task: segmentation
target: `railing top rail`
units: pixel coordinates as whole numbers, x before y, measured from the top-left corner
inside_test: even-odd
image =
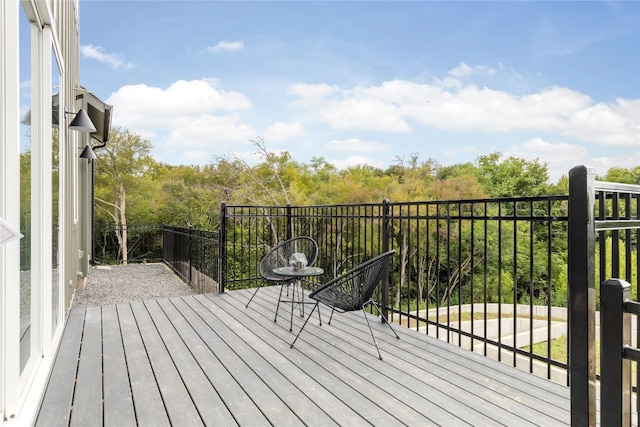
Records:
[[[277,209],[300,208],[326,208],[347,207],[370,206],[382,206],[385,202],[376,202],[372,203],[361,203],[339,204],[317,205],[225,205],[225,207],[230,208],[237,209],[242,208],[258,210],[259,209]]]
[[[620,183],[599,181],[594,181],[594,187],[595,191],[608,191],[615,192],[636,194],[640,195],[640,185]]]
[[[638,314],[640,314],[640,302],[631,300],[628,300],[624,302],[624,310],[629,313]]]
[[[636,219],[625,220],[623,219],[616,219],[614,220],[596,220],[594,226],[596,230],[600,231],[619,230],[632,229],[636,229],[640,228],[640,220]]]
[[[551,196],[548,195],[544,196],[536,196],[514,197],[491,198],[475,199],[442,200],[433,200],[409,202],[390,202],[389,205],[415,205],[428,203],[429,204],[480,204],[489,203],[493,204],[500,203],[515,203],[543,201],[563,201],[568,200],[568,195],[559,195]]]
[[[568,200],[568,195],[560,195],[550,196],[535,196],[515,197],[468,199],[440,200],[407,201],[401,202],[386,202],[391,206],[402,206],[428,204],[436,204],[440,205],[449,204],[457,204],[514,203],[544,201],[563,201]],[[323,208],[327,209],[365,207],[377,207],[382,206],[386,203],[382,202],[354,203],[338,204],[316,205],[224,205],[228,208],[237,209],[243,208],[256,210],[263,209],[285,209],[289,208],[298,209],[302,208],[307,209],[316,209]]]

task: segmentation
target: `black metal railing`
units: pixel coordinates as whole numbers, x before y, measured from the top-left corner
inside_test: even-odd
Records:
[[[595,344],[598,338],[596,331],[598,298],[600,294],[596,288],[608,278],[623,279],[631,284],[630,294],[638,296],[638,278],[640,274],[640,261],[638,257],[638,242],[640,238],[640,185],[633,185],[596,181],[594,170],[580,165],[569,172],[569,258],[568,263],[569,329],[569,354],[571,397],[571,423],[575,426],[595,426],[597,422],[596,400],[597,362]],[[603,358],[615,357],[617,349],[604,347],[601,341],[601,353]],[[600,324],[603,337],[622,324],[605,328]],[[615,399],[621,399],[621,394],[617,394]]]
[[[280,242],[295,236],[311,236],[319,245],[319,254],[315,265],[324,268],[326,278],[333,277],[384,251],[387,233],[383,233],[385,217],[383,210],[389,206],[388,201],[377,204],[314,206],[222,206],[221,215],[221,234],[225,242],[225,251],[221,277],[221,289],[237,289],[257,286],[262,281],[258,269],[261,258],[273,247]]]
[[[553,280],[566,279],[567,215],[568,196],[549,197],[398,203],[386,201],[375,204],[316,206],[223,206],[221,233],[225,241],[221,277],[221,289],[237,289],[259,285],[258,267],[261,257],[278,242],[294,236],[307,235],[318,241],[319,255],[316,265],[325,269],[324,281],[386,250],[395,249],[397,254],[392,262],[390,288],[380,290],[377,297],[390,320],[458,345],[491,356],[540,375],[566,382],[566,359],[551,357],[551,342],[559,334],[566,334],[566,287],[555,290]],[[546,343],[542,351],[533,345],[539,341]]]
[[[162,250],[162,225],[152,224],[131,224],[125,225],[103,224],[96,224],[94,231],[92,261],[97,264],[114,264],[131,263],[162,262],[163,255]]]
[[[601,324],[602,336],[600,346],[601,350],[600,389],[601,393],[600,412],[601,426],[624,426],[639,425],[640,419],[638,412],[635,413],[635,420],[632,424],[632,398],[634,391],[636,395],[636,408],[640,403],[640,397],[633,385],[632,374],[635,370],[635,385],[639,384],[640,374],[637,367],[640,360],[640,353],[638,336],[640,323],[640,302],[632,301],[631,284],[623,280],[617,279],[611,279],[601,284]],[[636,329],[635,347],[632,341],[632,317],[635,318]],[[632,370],[632,363],[636,365]]]
[[[218,283],[220,259],[219,233],[211,231],[198,230],[191,228],[168,226],[163,226],[162,232],[163,240],[163,258],[165,263],[193,289],[200,293],[216,293],[221,292]]]

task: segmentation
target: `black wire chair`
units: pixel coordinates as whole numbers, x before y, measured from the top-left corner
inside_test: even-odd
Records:
[[[330,324],[335,311],[342,313],[351,311],[362,310],[381,361],[382,357],[365,311],[365,306],[372,304],[376,309],[378,313],[394,334],[399,339],[398,335],[388,322],[377,303],[372,298],[376,286],[388,271],[390,261],[396,251],[392,250],[375,257],[361,264],[326,283],[311,293],[309,297],[317,302],[290,346],[292,348],[311,317],[314,310],[319,309],[317,304],[322,303],[332,308],[331,315],[328,324]]]
[[[302,253],[306,256],[308,266],[312,266],[316,261],[318,254],[318,247],[316,242],[312,238],[304,236],[300,236],[282,242],[270,250],[262,259],[260,263],[259,270],[261,276],[268,285],[278,284],[281,285],[281,289],[274,321],[276,321],[280,303],[282,301],[282,290],[286,285],[287,289],[287,296],[289,291],[288,286],[296,282],[301,279],[295,277],[278,275],[272,271],[276,268],[283,267],[288,267],[290,258],[293,253]],[[246,305],[247,308],[261,287],[260,285],[255,291]],[[290,330],[292,330],[294,303],[295,304],[295,297],[291,299],[292,305],[292,317]],[[296,289],[292,290],[295,294]]]

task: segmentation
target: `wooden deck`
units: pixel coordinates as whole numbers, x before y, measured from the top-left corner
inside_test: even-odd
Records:
[[[314,426],[403,425],[416,426],[439,425],[455,426],[470,425],[545,426],[570,425],[569,389],[406,328],[394,327],[402,339],[396,339],[386,325],[376,321],[371,322],[384,359],[379,361],[362,313],[336,315],[331,324],[319,327],[317,317],[311,319],[293,350],[289,345],[302,324],[302,318],[294,316],[294,333],[289,332],[290,306],[281,305],[281,316],[275,324],[273,317],[279,287],[262,288],[249,307],[245,309],[251,290],[164,299],[72,310],[69,318],[36,425],[120,426],[135,425],[149,426],[304,425]]]

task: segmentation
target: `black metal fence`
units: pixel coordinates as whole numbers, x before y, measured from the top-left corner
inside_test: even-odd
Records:
[[[596,326],[597,320],[598,297],[607,298],[611,318],[625,318],[619,307],[622,302],[614,302],[606,295],[607,287],[599,289],[601,282],[616,283],[619,279],[629,284],[627,291],[629,298],[638,299],[638,278],[640,274],[640,261],[638,257],[638,242],[640,238],[640,186],[596,181],[594,170],[581,166],[571,170],[569,176],[570,191],[569,226],[569,295],[570,306],[569,320],[571,407],[572,426],[596,425],[597,419],[596,402],[597,358],[596,343],[598,336]],[[623,358],[624,349],[620,346],[605,345],[605,341],[623,332],[622,322],[605,319],[605,314],[601,313],[601,327],[600,359],[602,374],[620,369],[627,363]],[[631,400],[631,389],[620,387],[616,390],[608,389],[606,398],[601,400],[601,421],[603,426],[622,415],[620,411],[613,416],[609,411],[619,411]],[[617,304],[618,309],[611,310],[611,304]]]
[[[157,262],[162,262],[163,256],[162,247],[162,225],[135,224],[131,225],[96,224],[94,231],[92,261],[97,264],[111,264]]]
[[[623,280],[617,279],[612,279],[601,283],[601,327],[603,331],[601,342],[602,355],[601,360],[600,390],[601,400],[601,426],[625,426],[638,425],[639,421],[637,410],[632,423],[632,395],[636,391],[636,409],[640,401],[637,392],[634,388],[633,383],[637,385],[640,374],[637,369],[640,358],[640,350],[638,346],[638,332],[640,308],[640,303],[631,299],[631,284]],[[636,336],[632,341],[632,313],[634,313]],[[631,366],[632,360],[635,365],[635,381],[631,381],[633,377]]]
[[[567,382],[566,358],[552,356],[552,339],[566,334],[567,214],[568,196],[549,197],[398,203],[386,201],[376,204],[317,206],[223,206],[221,234],[225,240],[220,289],[234,289],[257,286],[260,280],[258,268],[261,257],[277,243],[293,236],[306,235],[317,240],[320,254],[316,265],[325,270],[325,281],[386,250],[395,249],[396,255],[390,268],[391,276],[389,289],[381,289],[377,298],[383,305],[390,320],[547,377]]]
[[[220,259],[219,233],[212,231],[206,231],[180,227],[164,226],[162,230],[163,246],[163,261],[192,288],[200,293],[221,292],[218,282]]]

